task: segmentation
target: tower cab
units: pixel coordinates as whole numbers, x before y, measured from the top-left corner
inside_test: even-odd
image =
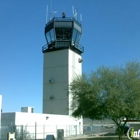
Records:
[[[42,47],[42,52],[44,53],[52,51],[54,51],[62,49],[68,49],[68,48],[80,54],[84,52],[84,47],[82,47],[79,43],[81,38],[82,32],[82,27],[80,23],[80,22],[73,17],[66,17],[64,11],[62,14],[62,17],[55,17],[51,20],[45,25],[45,36],[47,43],[47,44]]]

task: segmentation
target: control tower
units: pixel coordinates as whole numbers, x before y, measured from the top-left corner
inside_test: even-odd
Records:
[[[65,13],[62,13],[62,17],[55,17],[48,22],[45,26],[45,36],[47,43],[48,44],[42,47],[42,51],[44,55],[43,74],[43,113],[46,114],[68,115],[70,114],[69,109],[71,102],[71,96],[69,92],[68,94],[68,89],[71,82],[73,78],[77,75],[81,75],[82,73],[82,57],[81,55],[84,51],[84,47],[82,47],[79,43],[81,38],[82,32],[82,26],[80,22],[73,17],[65,17]]]

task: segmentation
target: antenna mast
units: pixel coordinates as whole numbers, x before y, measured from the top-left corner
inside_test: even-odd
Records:
[[[82,14],[80,14],[80,20],[82,23]]]
[[[52,0],[50,0],[50,21],[52,18]]]
[[[48,21],[48,4],[46,7],[46,24]]]
[[[72,6],[72,12],[74,18],[74,6]]]

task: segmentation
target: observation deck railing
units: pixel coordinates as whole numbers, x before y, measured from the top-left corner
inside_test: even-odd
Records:
[[[75,49],[81,53],[85,52],[84,51],[84,47],[82,45],[78,44],[75,42],[75,43],[69,46],[62,46],[64,45],[60,46],[55,46],[55,45],[51,47],[55,50],[56,49],[66,48],[64,47],[68,48]],[[48,49],[49,51],[49,46],[47,44],[42,47],[42,51],[43,53],[47,51]],[[57,41],[60,42],[68,42],[66,41]]]

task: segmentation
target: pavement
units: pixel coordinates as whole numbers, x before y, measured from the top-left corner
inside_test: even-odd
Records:
[[[74,137],[64,138],[64,140],[118,140],[118,136],[78,136]],[[124,135],[123,140],[127,140],[129,139],[125,136]]]
[[[104,137],[115,137],[117,136],[113,136],[114,134],[112,136],[104,136],[108,134],[108,132],[102,132],[104,133],[100,133],[88,135],[79,135],[75,136],[65,137],[64,140],[76,140],[81,139],[79,140],[84,139],[82,140],[87,139],[92,139]]]

